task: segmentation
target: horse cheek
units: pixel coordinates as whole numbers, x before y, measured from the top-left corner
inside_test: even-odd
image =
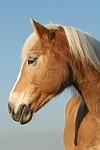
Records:
[[[51,71],[47,72],[44,78],[43,79],[41,85],[43,86],[41,88],[43,92],[52,94],[56,94],[60,92],[58,92],[61,88],[64,89],[63,84],[63,83],[65,79],[65,75],[61,72],[60,73],[58,69],[54,71]]]

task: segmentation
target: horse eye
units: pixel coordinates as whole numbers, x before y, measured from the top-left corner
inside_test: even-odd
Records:
[[[28,60],[28,65],[34,65],[32,66],[36,65],[37,61],[37,58],[31,57],[29,57]]]

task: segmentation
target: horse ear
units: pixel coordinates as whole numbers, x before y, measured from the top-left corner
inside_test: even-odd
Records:
[[[42,36],[45,35],[45,37],[51,40],[54,38],[54,32],[52,32],[45,27],[39,23],[35,21],[31,18],[30,21],[32,26],[35,30],[37,34],[39,37],[40,38],[44,37]]]
[[[37,34],[40,38],[45,34],[49,35],[48,34],[48,31],[49,33],[48,29],[39,23],[35,21],[32,19],[30,19],[31,24],[32,26],[35,30]]]

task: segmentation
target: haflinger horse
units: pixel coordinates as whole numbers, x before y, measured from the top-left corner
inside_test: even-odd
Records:
[[[68,150],[89,150],[100,149],[100,56],[100,43],[94,38],[88,34],[76,29],[72,27],[67,27],[61,26],[57,24],[51,24],[44,26],[37,22],[32,19],[31,20],[32,27],[36,30],[28,37],[23,47],[21,59],[21,68],[18,77],[10,94],[8,104],[9,113],[10,113],[13,119],[21,124],[25,124],[31,120],[34,113],[35,113],[55,96],[62,92],[66,88],[72,85],[76,88],[79,94],[77,94],[67,103],[66,118],[67,120],[65,124],[64,134],[64,138],[65,148]]]

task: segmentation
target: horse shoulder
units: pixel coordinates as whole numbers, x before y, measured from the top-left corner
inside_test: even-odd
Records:
[[[81,97],[79,94],[75,94],[68,102],[66,106],[66,107],[65,113],[66,119],[72,111],[77,107],[77,110],[79,108],[81,101],[82,98]]]
[[[66,106],[65,115],[65,123],[64,127],[63,136],[64,145],[66,150],[68,149],[69,150],[76,150],[74,149],[75,147],[74,142],[75,138],[75,134],[76,130],[75,127],[77,114],[80,107],[82,100],[80,99],[82,99],[80,95],[79,94],[75,94],[68,102]]]

